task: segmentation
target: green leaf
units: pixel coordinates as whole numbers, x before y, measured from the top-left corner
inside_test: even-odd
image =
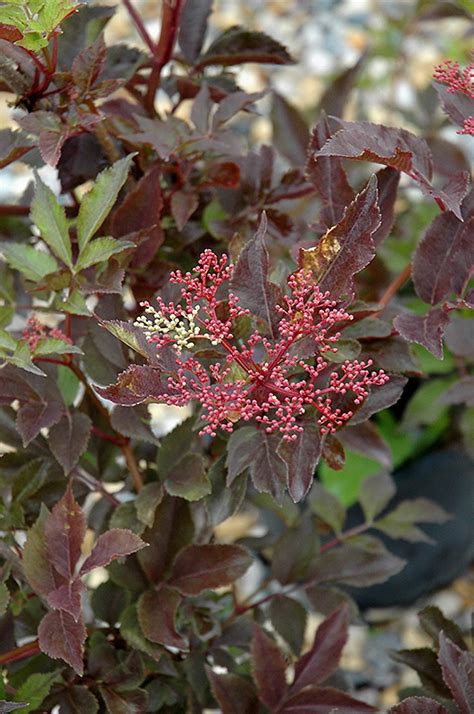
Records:
[[[189,501],[196,501],[210,494],[212,489],[211,484],[205,471],[203,458],[199,454],[190,453],[183,457],[168,473],[164,485],[166,490],[170,495],[184,498]]]
[[[81,252],[100,227],[112,208],[117,198],[119,192],[127,178],[132,160],[135,154],[130,154],[100,173],[92,189],[84,196],[80,209],[77,223],[78,241]]]
[[[135,244],[129,241],[123,241],[110,237],[101,237],[87,244],[81,252],[78,260],[75,266],[76,271],[80,271],[98,263],[106,261],[113,255],[121,252],[127,249],[136,247]]]
[[[21,712],[33,711],[39,708],[43,701],[48,695],[53,684],[60,682],[62,679],[60,672],[52,672],[48,673],[36,673],[31,675],[21,686],[17,691],[14,698],[18,702],[28,702],[28,706],[24,707]]]
[[[5,330],[0,329],[0,349],[14,352],[17,346],[17,340],[14,339],[10,333]]]
[[[362,483],[359,494],[359,501],[364,512],[365,517],[367,521],[371,521],[382,512],[396,492],[396,487],[391,477],[387,474],[381,474],[368,478]]]
[[[0,583],[0,617],[6,612],[10,598],[10,595],[7,587],[4,583]]]
[[[381,531],[390,537],[396,539],[402,539],[411,542],[418,542],[433,543],[434,541],[423,531],[418,528],[414,523],[436,523],[441,524],[452,518],[443,508],[436,503],[424,498],[417,498],[402,502],[385,516],[374,523],[374,527]]]
[[[58,365],[57,370],[58,377],[57,380],[58,385],[65,404],[68,407],[72,405],[77,394],[80,382],[76,375],[70,370],[70,368],[64,365]]]
[[[33,363],[30,349],[27,343],[20,341],[17,345],[16,349],[13,355],[8,358],[8,362],[24,370],[44,377],[46,374]]]
[[[34,198],[32,203],[30,217],[39,230],[43,239],[51,249],[54,254],[70,268],[72,268],[72,253],[67,221],[64,208],[59,203],[53,191],[47,186],[43,182],[37,173],[35,173],[36,185]]]
[[[60,311],[78,315],[90,316],[91,312],[87,306],[84,296],[77,290],[73,290],[69,295],[66,300],[61,300],[58,295],[54,303],[54,307],[60,310]]]
[[[83,354],[82,350],[78,347],[58,338],[47,337],[39,341],[37,346],[34,351],[35,356],[54,354]]]
[[[153,527],[156,509],[163,499],[164,494],[162,485],[156,481],[144,485],[134,502],[138,519],[149,528]]]
[[[439,398],[455,380],[452,378],[440,378],[430,380],[421,385],[411,399],[406,408],[403,415],[402,426],[405,430],[410,430],[421,425],[428,425],[432,424],[442,415],[448,412],[449,407],[442,403]]]
[[[319,467],[319,473],[320,479],[326,489],[336,497],[345,507],[349,507],[357,501],[359,490],[361,485],[366,478],[377,473],[381,470],[380,464],[374,460],[362,455],[346,450],[346,460],[344,466],[341,470],[337,471],[332,470],[326,463],[321,463]]]
[[[30,245],[16,242],[10,242],[7,244],[4,243],[0,245],[0,249],[9,266],[22,273],[28,279],[37,282],[47,275],[58,270],[58,265],[54,257],[47,253],[39,250]]]

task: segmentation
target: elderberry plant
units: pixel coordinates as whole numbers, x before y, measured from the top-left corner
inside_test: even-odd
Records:
[[[114,12],[113,7],[52,0],[13,1],[0,6],[0,88],[12,98],[12,126],[0,131],[0,167],[9,182],[18,163],[33,179],[23,196],[7,198],[0,207],[0,492],[0,711],[179,714],[219,709],[224,714],[289,714],[341,710],[355,714],[376,711],[337,686],[336,674],[351,623],[358,622],[357,592],[399,574],[406,563],[385,545],[401,538],[411,543],[432,541],[419,525],[442,526],[449,517],[442,504],[421,496],[397,502],[397,468],[441,444],[472,451],[474,374],[472,342],[474,196],[466,146],[474,113],[471,71],[454,62],[435,69],[435,87],[446,115],[461,130],[455,147],[441,131],[447,120],[437,111],[407,113],[403,120],[414,131],[370,122],[370,99],[354,103],[354,121],[345,120],[350,95],[368,97],[370,73],[357,83],[380,51],[374,47],[332,81],[309,120],[276,91],[245,92],[235,68],[247,64],[284,66],[296,63],[287,48],[265,33],[233,25],[219,34],[208,28],[212,0],[162,0],[159,38],[153,38],[135,2],[122,1],[143,48],[106,43],[103,31]],[[443,620],[438,654],[447,706],[469,707],[469,684],[447,660],[471,666],[459,638]],[[257,112],[265,112],[270,101],[271,145],[248,143]],[[186,408],[186,417],[172,430],[156,405]],[[427,11],[424,4],[406,16],[407,34],[418,33]],[[426,703],[415,697],[393,711],[412,714]],[[308,618],[316,611],[323,619],[313,638],[308,638]],[[56,169],[59,192],[47,184],[42,166]],[[363,515],[354,525],[355,502]]]

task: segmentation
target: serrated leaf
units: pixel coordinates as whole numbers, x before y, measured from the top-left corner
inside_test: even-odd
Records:
[[[362,484],[359,493],[359,501],[364,513],[366,520],[370,522],[384,510],[396,492],[395,484],[392,478],[387,474],[382,473],[368,478]]]
[[[126,181],[134,154],[130,154],[99,174],[93,187],[82,200],[77,222],[78,242],[81,253],[89,241],[95,234],[102,224],[112,208],[123,185]]]
[[[83,663],[84,645],[87,634],[84,624],[81,618],[77,621],[68,613],[59,610],[55,610],[47,614],[42,620],[38,629],[38,638],[41,651],[53,659],[61,659],[71,666],[79,676],[82,676],[84,668]]]
[[[252,665],[252,674],[257,686],[258,695],[263,704],[272,711],[276,710],[286,694],[287,688],[285,676],[286,670],[286,661],[277,645],[263,630],[258,624],[253,625],[253,636],[251,645]]]
[[[140,550],[148,545],[141,538],[129,530],[125,529],[114,528],[100,535],[96,542],[90,555],[84,562],[80,570],[80,575],[83,575],[95,568],[100,567],[105,567],[115,559],[127,556]]]
[[[180,190],[173,193],[171,199],[171,212],[176,224],[177,229],[181,231],[197,208],[199,204],[199,195],[193,191],[188,191]]]
[[[61,420],[51,427],[48,436],[48,444],[55,457],[62,467],[66,476],[68,475],[78,463],[81,456],[86,450],[90,435],[92,423],[90,418],[84,413],[78,411],[74,411],[63,416]]]
[[[60,205],[52,190],[44,184],[37,172],[34,177],[36,181],[34,198],[31,207],[31,219],[39,230],[42,238],[47,244],[51,248],[52,252],[70,268],[72,268],[72,252],[67,220],[64,208]]]
[[[249,714],[257,710],[258,704],[257,697],[254,688],[249,681],[238,675],[232,674],[218,674],[212,670],[209,666],[206,666],[206,671],[211,687],[212,692],[221,709],[222,714]]]
[[[8,244],[4,243],[0,244],[0,249],[9,266],[22,273],[28,279],[34,282],[38,282],[48,274],[56,272],[59,267],[57,262],[53,256],[48,253],[39,250],[30,245],[21,243],[9,242]]]
[[[99,76],[102,70],[105,58],[106,47],[103,36],[101,33],[92,45],[82,50],[75,58],[71,69],[72,79],[81,92],[86,93],[89,91]]]
[[[28,702],[28,706],[25,707],[25,711],[32,711],[38,709],[48,695],[52,686],[62,680],[62,675],[58,672],[53,672],[49,673],[37,673],[30,675],[17,691],[15,695],[15,700],[19,702]]]
[[[180,22],[178,39],[180,47],[188,64],[193,64],[200,53],[206,32],[208,22],[208,18],[212,9],[213,0],[193,0],[186,2],[182,11]]]
[[[343,605],[332,613],[317,629],[311,649],[296,662],[294,680],[290,690],[292,696],[309,685],[315,685],[327,679],[338,667],[342,651],[348,636],[349,616],[348,607]]]
[[[123,252],[124,250],[137,247],[133,242],[119,240],[109,237],[101,237],[87,243],[81,251],[78,259],[75,265],[75,270],[80,271],[99,263],[107,261],[113,255]]]
[[[402,650],[391,653],[391,658],[395,661],[406,665],[416,671],[420,679],[421,684],[425,692],[436,696],[450,699],[450,691],[443,681],[441,669],[437,659],[437,653],[429,648],[425,647],[409,650]]]
[[[117,382],[106,387],[101,387],[94,385],[95,390],[100,396],[113,402],[125,406],[134,406],[142,403],[146,401],[163,401],[162,397],[167,393],[168,389],[166,381],[162,376],[161,371],[155,368],[144,365],[131,365],[128,369],[118,375]]]
[[[266,324],[273,337],[276,333],[277,323],[277,314],[274,308],[281,294],[280,288],[275,284],[268,281],[269,258],[264,239],[267,229],[267,219],[263,212],[257,231],[254,236],[245,246],[241,252],[235,266],[231,282],[231,290],[238,298],[242,307],[250,310],[251,314],[261,318]]]
[[[165,586],[157,590],[148,590],[140,596],[137,607],[138,619],[144,635],[152,642],[169,647],[175,647],[181,650],[188,649],[188,642],[177,631],[175,622],[176,612],[183,597],[175,590]]]
[[[74,498],[70,485],[64,495],[56,504],[44,522],[44,539],[51,563],[58,572],[66,578],[71,578],[74,574],[76,565],[81,555],[81,548],[86,532],[86,521],[84,513]]]
[[[78,347],[64,340],[47,336],[46,338],[40,339],[34,351],[34,356],[43,356],[53,354],[83,354],[82,350]]]
[[[420,625],[427,634],[432,637],[434,645],[438,647],[439,636],[441,631],[457,646],[463,650],[467,649],[462,632],[457,624],[443,615],[439,608],[431,604],[418,613]]]
[[[313,424],[309,423],[304,426],[304,431],[299,434],[297,440],[293,442],[281,442],[278,451],[279,455],[284,459],[288,466],[288,490],[294,502],[298,502],[302,500],[309,490],[313,481],[314,474],[316,467],[319,462],[321,454],[322,444],[320,430]]]
[[[131,692],[123,692],[104,685],[100,685],[99,690],[103,699],[110,714],[141,714],[144,712],[148,702],[148,697],[147,693],[144,689],[138,688]]]
[[[298,263],[300,268],[311,271],[314,280],[322,291],[329,290],[334,298],[353,295],[353,276],[367,266],[376,254],[372,236],[380,225],[380,212],[378,206],[377,178],[373,175],[364,190],[359,193],[345,211],[343,217],[336,225],[329,229],[314,248],[300,248]]]
[[[56,700],[60,704],[61,714],[79,714],[79,712],[87,712],[87,714],[96,714],[99,710],[99,704],[97,699],[87,687],[73,684],[62,690],[59,695],[56,695]]]
[[[158,482],[150,482],[152,483],[145,484],[136,498],[134,503],[139,520],[149,528],[152,528],[154,522],[156,509],[163,499],[164,493],[162,484]]]
[[[242,547],[235,545],[208,544],[210,545],[189,545],[181,551],[174,562],[168,584],[185,595],[196,595],[208,589],[212,589],[230,584],[243,575],[251,565],[252,559],[248,552]]]
[[[448,710],[437,701],[423,696],[414,696],[405,699],[400,703],[389,709],[389,714],[428,714],[448,714]]]
[[[56,585],[51,563],[48,554],[44,537],[44,533],[45,521],[49,513],[43,505],[40,515],[32,527],[29,529],[26,542],[23,549],[22,566],[23,572],[30,586],[39,594],[45,596],[50,592],[55,589]]]
[[[284,46],[264,33],[251,31],[239,26],[233,26],[228,29],[218,36],[200,59],[197,68],[202,68],[211,65],[221,65],[226,66],[251,62],[278,64],[290,64],[295,62]]]
[[[363,702],[356,700],[340,690],[327,687],[311,687],[298,693],[286,701],[283,707],[279,710],[279,714],[306,714],[309,712],[312,714],[343,714],[375,714],[379,710],[372,706]]]
[[[444,679],[452,693],[455,702],[459,710],[460,714],[471,714],[474,701],[474,680],[472,674],[474,670],[474,654],[466,651],[463,651],[447,638],[443,631],[439,639],[439,651],[438,658],[443,674]]]

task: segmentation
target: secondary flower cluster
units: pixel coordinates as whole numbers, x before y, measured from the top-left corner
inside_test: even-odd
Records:
[[[54,338],[72,345],[71,339],[64,334],[59,328],[49,328],[38,320],[35,316],[31,316],[28,320],[25,328],[23,331],[23,336],[33,353],[37,347],[40,340],[48,338]]]
[[[193,273],[172,272],[170,279],[172,283],[181,285],[181,304],[166,303],[159,297],[156,308],[144,302],[145,314],[137,319],[136,325],[143,329],[148,341],[159,349],[172,344],[176,353],[177,371],[168,378],[167,393],[162,400],[169,405],[183,406],[194,400],[202,405],[203,432],[215,436],[218,428],[231,433],[235,422],[254,420],[262,424],[268,433],[281,432],[285,440],[294,440],[303,429],[299,421],[309,407],[317,410],[322,433],[334,432],[353,416],[352,408],[366,398],[372,386],[384,385],[389,378],[382,370],[370,371],[372,362],[344,361],[336,371],[322,355],[338,350],[334,345],[341,336],[334,326],[351,320],[352,316],[330,299],[329,293],[322,293],[313,282],[310,274],[298,270],[288,280],[290,292],[275,309],[279,318],[276,338],[271,339],[255,329],[245,340],[238,337],[239,319],[249,315],[249,311],[240,307],[238,297],[223,288],[232,279],[233,269],[225,254],[220,258],[209,250],[204,250]],[[335,404],[335,397],[350,404],[351,408],[342,409]]]
[[[445,60],[445,62],[436,66],[434,72],[433,76],[438,82],[448,85],[448,92],[464,94],[470,98],[474,98],[474,61],[462,69],[457,61]],[[467,134],[474,135],[474,116],[470,116],[465,119],[463,129],[457,133],[461,134]]]

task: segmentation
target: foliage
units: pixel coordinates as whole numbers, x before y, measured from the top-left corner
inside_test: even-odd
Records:
[[[417,543],[430,540],[419,524],[444,522],[450,515],[423,497],[392,506],[395,487],[389,471],[446,436],[469,443],[473,418],[472,290],[474,199],[467,163],[446,140],[443,146],[456,168],[441,174],[427,140],[413,131],[342,118],[365,58],[328,88],[311,132],[304,117],[278,94],[273,100],[274,146],[248,147],[243,139],[266,92],[243,92],[233,68],[248,63],[286,65],[295,62],[285,47],[268,35],[235,25],[207,41],[211,0],[163,2],[160,37],[155,43],[131,2],[124,3],[148,51],[105,44],[103,30],[113,9],[45,1],[1,3],[0,88],[13,94],[18,129],[0,132],[0,166],[57,167],[61,190],[58,196],[38,170],[20,205],[0,206],[0,439],[5,451],[1,459],[0,658],[6,682],[0,681],[0,711],[181,712],[220,707],[223,713],[371,712],[375,709],[336,687],[333,679],[357,606],[344,589],[382,583],[405,565],[385,548],[377,533]],[[453,632],[442,624],[437,683],[464,710],[469,694],[463,672],[470,664]],[[148,404],[187,406],[187,419],[158,439]],[[256,532],[226,539],[218,527],[238,512],[256,514]],[[439,68],[437,89],[449,118],[462,108],[472,116],[472,93],[455,102]],[[366,520],[355,528],[346,527],[346,507],[358,499]],[[313,610],[325,616],[311,644],[306,641],[307,618]],[[170,98],[170,111],[157,111],[157,91]],[[244,597],[241,579],[256,580],[257,590]],[[418,711],[408,699],[393,711]]]

